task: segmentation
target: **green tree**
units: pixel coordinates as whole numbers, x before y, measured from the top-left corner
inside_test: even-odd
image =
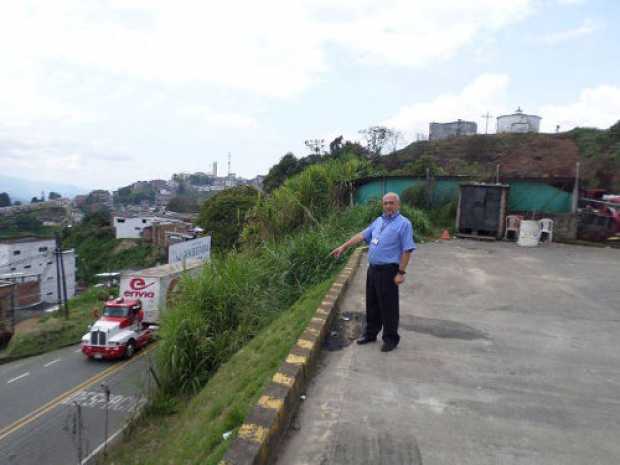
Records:
[[[376,157],[380,156],[383,149],[386,144],[391,143],[395,146],[397,145],[400,135],[397,135],[397,131],[383,126],[372,126],[370,127],[359,131],[359,133],[363,135],[367,143],[366,147],[368,151],[372,156]]]
[[[15,219],[15,224],[20,231],[28,232],[32,232],[36,231],[42,227],[42,222],[32,215],[20,215]]]
[[[287,178],[301,171],[298,165],[299,165],[298,160],[293,153],[290,152],[285,154],[279,162],[270,169],[263,182],[263,187],[266,192],[271,192],[284,183]]]
[[[9,194],[5,192],[1,192],[3,193],[0,193],[0,207],[4,207],[11,206],[11,200]]]
[[[239,242],[239,236],[246,222],[246,212],[256,205],[259,194],[257,190],[249,186],[241,186],[225,190],[210,198],[202,205],[198,221],[198,225],[212,233],[213,247],[219,250],[226,250],[236,246]]]
[[[112,221],[112,217],[110,211],[106,210],[98,210],[91,213],[86,214],[82,220],[82,224],[92,226],[96,228],[100,228],[107,227],[111,226]]]
[[[344,146],[343,141],[343,136],[341,135],[337,137],[329,144],[330,150],[330,155],[335,156],[333,157],[338,157],[342,151]]]
[[[178,195],[172,198],[171,198],[166,207],[166,209],[172,211],[182,213],[189,213],[198,212],[200,209],[198,203],[194,197],[190,196],[182,196]]]

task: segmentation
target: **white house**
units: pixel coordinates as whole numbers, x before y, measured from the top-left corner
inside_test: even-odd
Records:
[[[154,217],[144,217],[140,216],[138,217],[114,217],[113,222],[115,229],[117,239],[138,239],[142,237],[144,228],[151,226],[155,222],[161,219]]]
[[[57,277],[54,239],[43,239],[30,237],[0,241],[0,279],[7,280],[19,283],[26,280],[30,282],[38,279],[39,283],[40,301],[54,303],[58,301],[57,288]],[[62,252],[67,290],[67,298],[75,296],[75,281],[76,263],[74,250],[66,250]]]

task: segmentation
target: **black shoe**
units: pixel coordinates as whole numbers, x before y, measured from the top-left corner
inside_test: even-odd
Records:
[[[393,350],[397,347],[397,345],[392,343],[386,343],[384,342],[381,348],[381,352],[389,352]]]
[[[372,338],[373,337],[363,336],[356,340],[357,344],[361,345],[369,343],[376,342],[376,337]]]

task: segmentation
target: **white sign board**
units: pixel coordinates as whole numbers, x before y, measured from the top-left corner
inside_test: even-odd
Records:
[[[171,264],[181,262],[184,260],[197,260],[197,259],[205,261],[209,259],[211,247],[211,236],[207,236],[192,240],[178,243],[169,246],[168,253],[168,263]]]
[[[153,277],[144,277],[137,275],[131,276],[123,276],[120,285],[120,295],[127,299],[132,299],[141,300],[145,317],[145,321],[154,322],[159,320],[159,301],[161,297],[160,279]]]

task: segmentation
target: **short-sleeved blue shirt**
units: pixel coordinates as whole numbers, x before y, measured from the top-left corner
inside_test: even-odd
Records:
[[[396,264],[400,264],[400,258],[404,252],[411,251],[416,249],[416,245],[414,241],[412,224],[409,220],[398,213],[390,217],[385,215],[379,217],[367,228],[362,233],[364,239],[369,245],[369,249],[368,260],[371,265]]]

